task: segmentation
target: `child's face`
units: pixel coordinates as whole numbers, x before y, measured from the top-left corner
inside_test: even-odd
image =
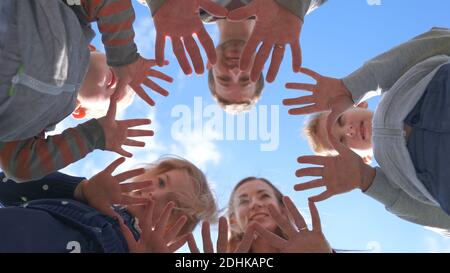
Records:
[[[349,148],[356,150],[363,151],[372,150],[372,120],[373,114],[370,110],[364,109],[368,106],[364,105],[359,107],[352,107],[340,115],[336,122],[332,127],[332,134],[336,139]],[[326,132],[326,125],[328,114],[320,117],[318,133],[319,137],[328,139]]]
[[[282,210],[273,190],[266,182],[259,180],[254,180],[245,183],[237,189],[234,195],[234,213],[236,216],[236,220],[241,230],[245,230],[247,226],[250,222],[257,222],[270,231],[275,231],[277,227],[277,224],[271,216],[268,209],[268,205],[272,204],[280,211]]]
[[[151,185],[141,190],[135,191],[131,194],[132,196],[152,199],[155,203],[153,211],[153,223],[156,223],[161,213],[168,202],[173,201],[176,203],[174,192],[188,192],[193,191],[193,184],[187,173],[183,170],[176,169],[156,175],[150,171],[133,179],[138,182],[141,181],[152,181]],[[145,206],[140,206],[140,208],[134,211],[136,216],[142,215],[145,210]]]

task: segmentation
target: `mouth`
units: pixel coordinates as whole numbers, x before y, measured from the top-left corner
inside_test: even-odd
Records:
[[[364,122],[363,120],[360,125],[360,134],[362,139],[365,140],[366,140],[366,133],[365,129]]]
[[[107,87],[108,89],[113,87],[116,83],[116,77],[112,69],[110,67],[110,76],[111,74],[109,82],[107,83]]]
[[[249,219],[250,221],[266,217],[270,216],[266,213],[264,213],[260,212],[262,213],[257,213],[252,215]]]

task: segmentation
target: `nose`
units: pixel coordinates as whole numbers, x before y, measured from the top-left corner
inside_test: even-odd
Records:
[[[349,124],[348,126],[347,124],[345,135],[352,138],[356,135],[355,126],[353,124]]]
[[[232,73],[234,76],[238,76],[240,72],[240,68],[237,66],[235,67],[230,69]]]
[[[251,200],[251,204],[250,207],[251,209],[256,208],[262,207],[262,204],[260,200],[254,198],[254,199]]]

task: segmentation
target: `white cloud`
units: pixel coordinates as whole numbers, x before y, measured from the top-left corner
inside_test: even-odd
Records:
[[[368,5],[372,5],[370,6],[374,5],[378,5],[376,6],[381,5],[381,0],[367,0]]]
[[[446,238],[437,238],[429,236],[425,237],[424,241],[426,252],[437,253],[450,253],[450,239]]]

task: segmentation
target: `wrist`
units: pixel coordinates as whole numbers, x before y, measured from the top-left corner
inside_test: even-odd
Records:
[[[376,170],[373,168],[363,163],[363,169],[362,180],[360,184],[359,188],[364,192],[368,190],[372,184],[376,174]]]

